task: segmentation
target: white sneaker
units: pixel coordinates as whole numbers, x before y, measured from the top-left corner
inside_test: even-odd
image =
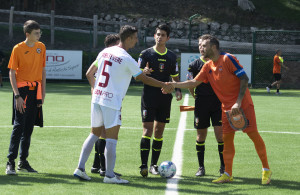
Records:
[[[266,87],[267,92],[270,93],[270,88],[268,87]]]
[[[115,177],[111,178],[110,178],[106,176],[104,178],[103,182],[105,183],[120,184],[126,184],[130,182],[127,180],[122,179],[119,177],[115,175]]]
[[[81,171],[81,170],[77,168],[74,172],[74,174],[73,175],[78,178],[83,180],[87,180],[88,181],[92,179],[85,173],[87,172]]]
[[[277,95],[280,95],[282,93],[280,92],[276,92]]]

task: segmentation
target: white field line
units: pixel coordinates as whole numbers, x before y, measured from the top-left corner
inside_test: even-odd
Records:
[[[67,128],[84,129],[90,129],[90,126],[44,126],[44,128]],[[260,131],[259,129],[259,133],[266,133],[281,134],[285,134],[300,135],[300,132],[288,132],[272,131]],[[142,129],[142,127],[122,127],[121,125],[121,129]],[[11,128],[14,126],[10,125],[0,125],[0,128]],[[172,130],[176,130],[176,128],[166,128],[164,129]],[[197,131],[194,129],[184,129],[190,131],[192,131],[190,130]],[[208,129],[208,131],[213,131],[213,129]]]
[[[184,133],[186,126],[187,112],[182,112],[180,116],[177,133],[176,134],[176,138],[173,149],[172,161],[176,166],[176,175],[172,178],[167,180],[166,190],[165,194],[168,195],[177,195],[178,193],[178,183],[181,178],[182,170],[183,150],[182,151],[184,137]],[[189,94],[185,94],[183,105],[188,105]]]

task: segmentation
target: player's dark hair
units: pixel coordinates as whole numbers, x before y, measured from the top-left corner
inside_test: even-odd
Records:
[[[275,51],[276,53],[277,54],[282,50],[278,49]]]
[[[37,30],[41,28],[40,27],[39,23],[35,22],[37,21],[31,20],[29,20],[25,22],[23,26],[23,28],[24,34],[28,33],[30,34],[33,30]]]
[[[105,47],[109,47],[117,44],[117,43],[120,39],[119,35],[117,34],[110,34],[106,36],[104,42]]]
[[[164,24],[160,25],[156,28],[155,33],[156,34],[158,30],[162,30],[166,32],[167,33],[167,37],[169,37],[171,31],[168,25]]]
[[[214,45],[217,47],[215,48],[219,50],[219,42],[217,38],[209,34],[204,34],[206,35],[202,35],[202,36],[198,38],[202,40],[202,41],[207,40],[209,40],[211,46]]]
[[[128,25],[123,25],[125,26],[122,26],[120,30],[119,35],[121,42],[124,42],[127,38],[131,36],[135,33],[139,31],[138,30],[136,27]]]

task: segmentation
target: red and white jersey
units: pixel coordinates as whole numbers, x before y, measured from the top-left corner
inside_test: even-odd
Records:
[[[96,80],[92,97],[92,103],[94,103],[114,109],[119,110],[121,109],[122,101],[128,89],[132,76],[135,77],[142,73],[136,61],[122,48],[118,46],[113,46],[105,49],[100,52],[97,58],[97,63],[98,69],[96,77]]]

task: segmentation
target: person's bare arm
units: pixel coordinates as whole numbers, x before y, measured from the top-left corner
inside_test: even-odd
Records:
[[[182,94],[180,89],[175,89],[175,94],[177,102],[178,101],[182,99]],[[172,81],[175,82],[179,82],[180,81],[178,76],[174,77],[172,77]]]
[[[16,71],[12,69],[10,69],[9,76],[11,85],[15,96],[20,94],[17,86],[16,75],[15,76]],[[20,96],[20,97],[15,99],[16,105],[16,110],[20,112],[20,113],[24,113],[25,112],[24,105],[24,101],[22,97]]]
[[[240,113],[239,110],[240,107],[247,88],[248,87],[248,83],[249,79],[247,75],[246,74],[242,75],[239,79],[240,79],[240,89],[238,97],[236,102],[232,107],[231,109],[232,115],[236,115]]]
[[[42,77],[42,104],[43,104],[45,99],[46,93],[46,70],[47,69],[43,68]],[[40,106],[42,105],[38,105],[38,107]]]
[[[97,71],[98,70],[98,66],[97,68],[94,64],[94,62],[89,68],[86,73],[86,76],[88,80],[91,87],[91,93],[93,93],[93,89],[95,84],[95,80],[94,75]]]

